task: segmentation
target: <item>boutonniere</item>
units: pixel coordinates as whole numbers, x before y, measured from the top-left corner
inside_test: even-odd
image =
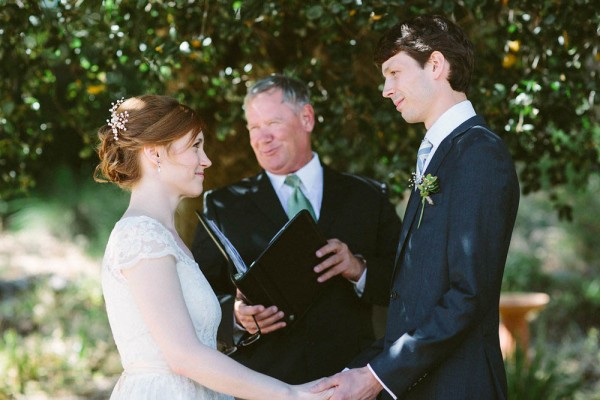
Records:
[[[419,228],[424,213],[425,201],[431,205],[435,204],[429,195],[439,192],[440,188],[439,187],[438,177],[428,174],[422,177],[418,183],[416,179],[416,176],[413,172],[412,176],[411,185],[412,188],[416,187],[420,193],[422,206],[417,228]]]

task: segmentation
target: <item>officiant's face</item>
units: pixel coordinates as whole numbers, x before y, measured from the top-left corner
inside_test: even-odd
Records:
[[[281,90],[274,89],[269,91],[258,94],[246,103],[245,110],[247,125],[250,135],[250,142],[258,161],[262,168],[274,174],[283,175],[293,173],[309,162],[312,157],[310,135],[314,126],[314,111],[311,105],[295,106],[284,102]]]

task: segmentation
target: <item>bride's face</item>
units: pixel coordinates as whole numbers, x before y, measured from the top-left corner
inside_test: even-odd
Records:
[[[204,151],[204,136],[202,132],[198,133],[190,142],[192,132],[176,140],[171,144],[170,148],[165,157],[161,157],[160,164],[161,171],[160,176],[161,181],[169,187],[178,195],[182,197],[198,197],[203,191],[204,172],[206,168],[210,167],[212,163]]]

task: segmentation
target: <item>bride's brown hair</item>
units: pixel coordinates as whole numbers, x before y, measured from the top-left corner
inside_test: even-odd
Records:
[[[100,142],[96,150],[100,159],[94,173],[94,179],[99,182],[112,182],[125,189],[129,189],[141,178],[141,168],[139,160],[139,155],[142,148],[147,145],[164,145],[168,151],[172,142],[186,135],[191,132],[190,145],[199,132],[204,131],[205,123],[197,112],[170,97],[157,95],[145,95],[137,97],[132,97],[119,104],[112,112],[112,116],[125,116],[119,121],[125,121],[122,125],[109,122],[98,130]]]

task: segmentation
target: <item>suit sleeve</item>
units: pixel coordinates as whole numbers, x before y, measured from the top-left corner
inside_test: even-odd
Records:
[[[403,394],[452,354],[479,321],[497,304],[505,261],[518,203],[518,185],[512,162],[504,146],[487,136],[482,140],[475,140],[458,148],[449,162],[442,166],[445,180],[440,179],[440,191],[446,191],[444,199],[447,217],[444,221],[437,221],[434,229],[428,231],[421,226],[421,232],[416,232],[418,215],[410,228],[407,240],[407,257],[418,256],[419,263],[415,266],[438,271],[447,271],[447,286],[431,310],[416,328],[401,335],[382,352],[369,363],[380,379],[397,395]],[[411,241],[411,236],[426,233],[436,237],[435,246],[425,249],[416,241]],[[445,256],[433,258],[448,265],[428,266],[427,252],[445,252]],[[414,306],[420,299],[410,298],[405,303]],[[418,285],[424,282],[413,282]]]

